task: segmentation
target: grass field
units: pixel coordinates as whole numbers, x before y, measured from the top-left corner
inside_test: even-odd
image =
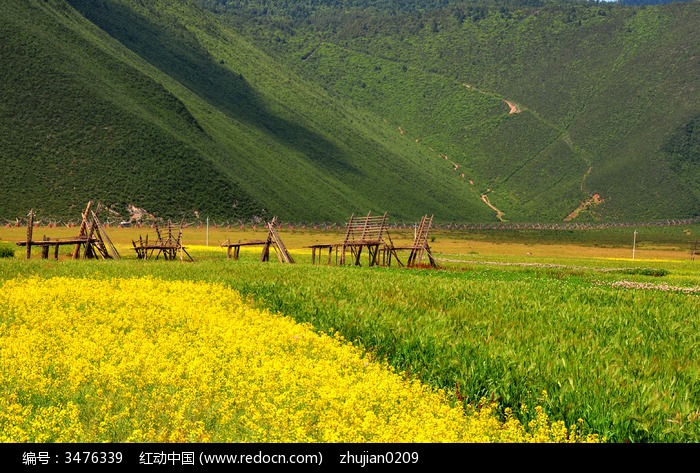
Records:
[[[657,260],[680,261],[689,260],[691,246],[700,241],[700,224],[686,226],[595,229],[574,231],[540,230],[502,231],[496,230],[475,232],[452,230],[432,230],[430,244],[434,253],[445,259],[458,258],[477,258],[506,257],[525,261],[543,258],[579,258],[597,260]],[[184,246],[195,246],[204,253],[203,257],[225,255],[225,250],[216,251],[220,244],[226,242],[265,240],[267,232],[263,224],[258,226],[230,227],[218,227],[202,225],[193,225],[182,229],[182,240]],[[327,229],[322,225],[292,227],[282,226],[279,232],[286,246],[298,254],[308,254],[308,263],[312,252],[307,247],[314,244],[343,242],[344,229],[336,225]],[[152,239],[157,235],[152,227],[145,226],[138,228],[108,227],[104,229],[124,257],[136,257],[131,242],[147,235]],[[50,238],[69,238],[78,235],[77,227],[56,226],[52,227],[38,227],[32,231],[34,240],[40,240],[44,235]],[[13,243],[25,240],[27,232],[25,226],[7,226],[0,229],[0,242]],[[408,244],[413,240],[413,230],[410,226],[390,230],[389,234],[396,246]],[[72,253],[68,248],[62,256]],[[253,253],[259,253],[258,249],[249,249]]]
[[[440,230],[432,231],[430,244],[440,269],[409,269],[396,264],[387,267],[312,265],[309,244],[342,242],[342,231],[283,227],[278,231],[296,264],[282,264],[271,254],[269,263],[260,262],[261,247],[242,247],[239,261],[228,260],[220,242],[265,239],[265,228],[229,229],[184,227],[182,240],[195,262],[137,260],[130,241],[144,235],[154,236],[153,228],[105,229],[123,257],[119,260],[70,260],[71,247],[63,249],[58,261],[41,259],[37,250],[28,262],[19,246],[13,258],[0,258],[0,276],[6,286],[36,276],[46,281],[64,277],[75,284],[93,281],[98,294],[111,278],[133,282],[145,277],[174,284],[195,283],[219,285],[237,291],[251,310],[281,314],[331,337],[340,336],[376,361],[381,360],[408,379],[416,379],[447,394],[447,405],[463,404],[465,412],[490,405],[502,423],[514,418],[523,426],[536,426],[541,417],[610,442],[700,442],[700,363],[695,355],[700,347],[700,261],[691,260],[689,246],[700,228],[631,228],[584,232],[537,231],[504,233],[475,233]],[[2,247],[10,247],[27,236],[25,227],[0,228]],[[35,228],[33,238],[75,236],[77,228]],[[412,240],[412,228],[389,231],[396,246]],[[215,415],[204,420],[190,412],[205,439]],[[27,289],[30,296],[41,300],[40,285]],[[505,441],[501,432],[477,441]],[[553,442],[554,424],[540,437]],[[219,297],[213,298],[210,310],[220,312]],[[324,439],[323,435],[307,433],[297,438]],[[381,438],[364,432],[364,440]],[[378,400],[374,412],[384,412]],[[197,298],[197,308],[208,304]]]

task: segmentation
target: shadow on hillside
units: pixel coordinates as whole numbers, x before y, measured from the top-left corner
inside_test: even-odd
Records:
[[[222,66],[202,47],[194,36],[179,24],[158,24],[124,6],[108,0],[98,2],[93,0],[67,0],[71,5],[88,19],[142,58],[178,81],[232,118],[266,131],[277,139],[308,157],[313,163],[332,173],[358,173],[345,156],[332,142],[300,125],[275,115],[266,108],[264,100],[247,82],[242,76],[233,73]],[[162,16],[163,21],[168,17]]]

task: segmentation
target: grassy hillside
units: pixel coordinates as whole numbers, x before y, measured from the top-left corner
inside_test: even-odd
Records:
[[[430,161],[378,118],[328,97],[322,89],[296,76],[241,38],[233,29],[219,26],[215,19],[187,5],[153,1],[138,9],[127,2],[53,2],[13,2],[3,12],[3,58],[21,67],[3,69],[3,136],[0,146],[9,171],[2,179],[10,199],[3,199],[0,215],[11,220],[35,207],[39,217],[77,218],[87,198],[98,200],[122,213],[128,203],[166,218],[210,217],[227,220],[279,216],[281,220],[344,221],[351,212],[388,212],[395,219],[416,219],[429,212],[448,220],[488,219],[489,212],[474,193],[456,183],[444,185],[451,171]],[[35,102],[28,108],[27,96]]]
[[[700,118],[698,94],[698,2],[641,8],[578,4],[532,8],[476,6],[459,2],[374,2],[371,9],[362,0],[335,6],[328,2],[188,2],[108,0],[10,0],[0,13],[0,154],[2,161],[0,219],[20,219],[32,208],[44,219],[75,220],[89,198],[112,208],[114,221],[129,218],[129,206],[142,208],[158,217],[231,221],[277,217],[284,221],[344,221],[350,213],[388,212],[392,220],[415,221],[428,212],[439,222],[496,222],[499,209],[509,221],[562,221],[585,199],[599,193],[601,203],[577,214],[579,220],[650,220],[696,216],[700,207],[700,162],[695,125]]]
[[[255,8],[260,2],[226,1],[228,18],[257,38],[258,43],[301,71],[321,82],[337,96],[350,97],[360,107],[370,109],[401,125],[407,133],[445,154],[472,178],[481,193],[490,190],[489,199],[512,220],[544,219],[563,220],[579,203],[599,193],[603,203],[578,218],[593,220],[657,219],[672,216],[698,215],[700,198],[696,123],[700,114],[700,70],[697,25],[700,21],[700,4],[696,2],[644,8],[624,8],[617,5],[567,2],[517,7],[517,2],[491,7],[462,2],[409,2],[425,8],[367,7],[371,2],[357,0],[343,10],[326,5],[333,2],[295,2],[296,10]],[[507,101],[517,106],[516,113],[509,114]]]
[[[0,47],[3,63],[0,91],[3,110],[0,143],[3,160],[1,215],[6,218],[25,215],[33,207],[42,218],[78,218],[88,199],[96,199],[125,214],[127,203],[154,210],[171,206],[175,212],[198,208],[209,211],[226,210],[230,201],[237,198],[244,208],[256,208],[255,201],[230,180],[224,178],[213,160],[203,152],[207,137],[183,103],[162,85],[133,66],[137,59],[111,44],[102,34],[64,4],[39,2],[9,2],[3,9]]]

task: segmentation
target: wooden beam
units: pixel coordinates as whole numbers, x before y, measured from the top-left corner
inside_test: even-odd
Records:
[[[82,220],[78,236],[81,237],[85,236],[87,225],[87,220],[92,203],[90,200],[88,203],[82,217]],[[78,259],[80,255],[80,248],[81,244],[76,244],[72,255],[73,259]]]
[[[33,210],[29,210],[27,227],[26,244],[26,258],[29,259],[31,258],[32,232],[33,234],[33,220],[34,214]]]

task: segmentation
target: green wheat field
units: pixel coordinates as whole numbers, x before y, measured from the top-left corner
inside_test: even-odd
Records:
[[[406,267],[398,263],[370,266],[364,257],[360,265],[312,264],[310,245],[342,242],[342,230],[282,227],[278,230],[295,263],[281,263],[272,250],[269,261],[261,261],[261,246],[243,246],[238,259],[228,258],[222,243],[265,239],[265,228],[212,228],[200,226],[182,228],[182,243],[194,260],[137,259],[132,241],[155,233],[152,228],[105,228],[120,258],[71,259],[73,246],[62,246],[57,259],[35,247],[27,260],[25,248],[15,244],[27,237],[24,227],[6,226],[0,232],[0,442],[523,442],[694,443],[700,441],[700,262],[692,257],[692,245],[700,227],[563,231],[473,232],[435,229],[429,243],[439,267]],[[34,228],[34,237],[65,238],[77,234],[77,228]],[[412,228],[390,230],[395,245],[411,240]]]

